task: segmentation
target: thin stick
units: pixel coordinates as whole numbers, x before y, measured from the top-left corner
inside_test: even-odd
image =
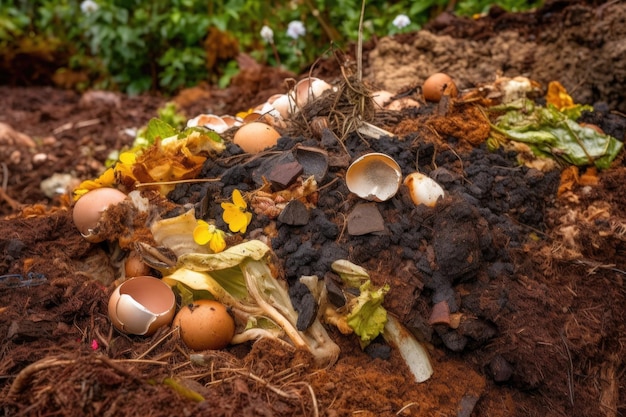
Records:
[[[396,415],[399,415],[409,408],[415,406],[419,406],[419,404],[414,402],[410,402],[412,403],[409,403],[404,406],[396,412]]]
[[[216,182],[221,180],[221,178],[202,178],[200,179],[189,179],[183,180],[163,181],[151,182],[141,183],[136,185],[137,188],[141,187],[157,185],[169,185],[185,183],[189,183],[212,182]]]
[[[8,176],[9,176],[7,164],[3,162],[1,164],[2,168],[2,172],[3,176],[2,181],[2,190],[6,192],[7,191],[8,183]]]
[[[256,382],[262,384],[262,385],[278,395],[285,398],[301,398],[297,395],[288,393],[274,386],[267,381],[260,377],[250,372],[244,370],[231,369],[227,370],[233,372],[249,378]]]
[[[574,404],[574,399],[573,376],[573,364],[571,354],[566,341],[565,336],[561,335],[562,342],[565,347],[565,349],[569,363],[567,372],[568,380],[568,386],[570,397],[570,403],[573,408]]]
[[[134,359],[138,360],[143,358],[154,349],[175,332],[178,331],[179,327],[175,325],[175,327],[158,340],[158,341],[150,346],[150,348],[136,358]]]
[[[362,0],[362,4],[359,23],[358,39],[357,46],[356,56],[357,62],[357,79],[360,83],[362,80],[362,63],[363,31],[363,27],[365,7],[366,0]]]

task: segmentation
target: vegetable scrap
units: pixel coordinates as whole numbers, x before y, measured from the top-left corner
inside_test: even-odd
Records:
[[[527,98],[522,98],[506,104],[490,107],[489,111],[495,114],[500,113],[492,127],[492,137],[496,140],[489,142],[493,148],[504,142],[509,141],[521,142],[527,144],[538,157],[550,157],[568,164],[579,166],[595,165],[598,169],[607,169],[623,148],[622,142],[593,128],[579,124],[575,121],[580,117],[583,111],[592,111],[593,107],[586,105],[576,105],[560,84],[556,83],[551,83],[548,91],[546,107],[538,105],[533,101]]]

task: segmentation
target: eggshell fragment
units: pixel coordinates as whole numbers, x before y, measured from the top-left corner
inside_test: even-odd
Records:
[[[81,196],[74,206],[72,215],[74,223],[82,235],[88,240],[92,242],[99,242],[104,239],[92,233],[96,227],[104,211],[109,207],[126,199],[127,195],[115,188],[100,188],[92,190]]]
[[[373,93],[372,94],[372,99],[374,103],[377,108],[385,108],[386,105],[390,103],[392,98],[394,94],[388,91],[384,90],[380,90]]]
[[[326,91],[333,88],[330,84],[323,80],[313,77],[308,77],[301,80],[295,85],[294,89],[297,107],[302,108],[311,100],[318,98]]]
[[[233,142],[242,148],[246,153],[258,153],[267,148],[275,145],[280,137],[280,133],[270,126],[260,122],[252,122],[243,125],[238,129],[233,138]]]
[[[194,350],[216,350],[225,348],[231,341],[235,333],[235,323],[233,318],[228,311],[225,305],[217,301],[211,300],[197,300],[192,304],[182,307],[174,319],[173,326],[178,327],[180,336],[184,343],[190,348]]]
[[[278,112],[283,119],[286,119],[292,112],[295,107],[295,103],[292,95],[284,94],[277,94],[270,97],[267,102],[270,105]]]
[[[412,173],[407,176],[404,181],[404,185],[408,188],[411,199],[417,205],[423,204],[430,207],[434,207],[440,197],[444,197],[445,194],[443,188],[435,181],[429,177],[421,173]]]
[[[214,131],[219,134],[224,132],[229,129],[230,126],[219,116],[212,114],[201,114],[187,122],[187,127],[192,127],[203,126]]]
[[[458,96],[458,90],[452,78],[448,75],[444,73],[435,73],[427,78],[424,82],[422,88],[423,95],[425,100],[433,102],[437,102],[440,101],[443,95],[448,95],[454,97]]]
[[[125,333],[140,335],[151,335],[159,328],[170,324],[174,316],[176,303],[175,295],[169,286],[158,278],[147,276],[138,276],[125,281],[114,290],[109,299],[108,314],[115,328]]]
[[[139,276],[143,276],[147,275],[150,271],[150,267],[145,263],[143,261],[139,253],[135,251],[131,251],[128,256],[124,263],[125,276],[129,278]]]
[[[401,169],[395,160],[386,154],[378,153],[369,153],[358,158],[351,164],[346,173],[346,184],[349,190],[362,198],[367,200],[380,202],[388,200],[396,194],[401,182]]]

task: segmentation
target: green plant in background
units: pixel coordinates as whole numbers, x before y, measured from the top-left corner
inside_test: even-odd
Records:
[[[92,54],[100,58],[110,75],[108,87],[117,86],[131,94],[153,89],[160,89],[167,92],[172,92],[182,87],[195,84],[207,77],[206,59],[202,43],[208,31],[209,21],[204,5],[194,1],[148,1],[142,0],[118,1],[112,0],[95,2],[91,0],[86,0],[83,5],[88,2],[97,5],[85,12],[82,26]]]
[[[73,80],[56,84],[124,90],[130,94],[156,89],[169,94],[204,81],[225,87],[238,70],[237,55],[242,51],[262,63],[277,66],[299,73],[334,47],[346,48],[358,39],[361,0],[293,0],[272,4],[259,0],[214,0],[207,2],[195,0],[0,0],[0,61],[8,62],[7,70],[14,56],[38,52],[48,64],[55,64],[59,75],[75,76]],[[439,13],[452,7],[457,14],[469,16],[487,11],[490,5],[497,4],[507,10],[517,11],[540,5],[542,1],[508,0],[493,2],[482,0],[418,0],[414,1],[370,0],[366,3],[363,30],[363,40],[417,30]]]

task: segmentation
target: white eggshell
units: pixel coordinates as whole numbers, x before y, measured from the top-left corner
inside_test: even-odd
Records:
[[[383,108],[388,104],[391,102],[391,98],[392,98],[394,94],[388,91],[384,90],[380,90],[373,93],[372,94],[372,99],[377,109],[378,108]]]
[[[430,207],[434,207],[437,203],[438,199],[444,197],[445,193],[442,187],[435,181],[426,175],[419,173],[412,173],[407,176],[404,181],[404,185],[406,185],[409,191],[412,201],[417,205],[423,204]]]
[[[301,108],[304,107],[310,100],[318,98],[327,90],[331,89],[333,87],[323,80],[313,77],[308,77],[299,81],[294,87],[297,107]]]
[[[169,286],[158,278],[147,276],[139,276],[125,281],[116,288],[109,298],[108,310],[109,316],[114,326],[119,330],[125,333],[140,335],[149,335],[153,333],[160,327],[171,324],[174,317],[176,302],[174,293]]]
[[[219,116],[212,114],[202,114],[189,120],[186,127],[192,127],[203,126],[214,131],[219,134],[223,133],[230,128],[229,124],[225,121]]]
[[[346,173],[346,184],[349,190],[362,198],[367,200],[380,202],[385,201],[393,197],[399,188],[402,178],[401,169],[395,160],[386,154],[378,153],[370,153],[357,158],[349,167]]]
[[[295,107],[295,102],[292,97],[286,94],[278,94],[269,98],[267,102],[280,114],[282,118],[286,119],[292,112]]]

